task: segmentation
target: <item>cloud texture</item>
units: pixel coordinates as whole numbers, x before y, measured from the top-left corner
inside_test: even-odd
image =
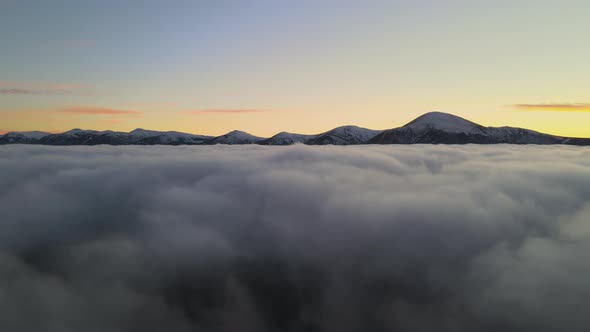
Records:
[[[590,248],[590,149],[566,146],[313,146],[285,147],[241,146],[119,147],[77,147],[1,146],[0,156],[0,331],[397,331],[587,331],[590,326],[590,261],[586,258]]]

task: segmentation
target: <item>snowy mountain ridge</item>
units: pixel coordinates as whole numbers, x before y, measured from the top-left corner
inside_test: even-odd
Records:
[[[38,131],[26,131],[24,132],[10,132],[5,134],[5,136],[9,137],[13,137],[17,138],[18,137],[22,137],[32,139],[40,139],[45,136],[50,135],[50,133]]]
[[[349,125],[347,126],[341,126],[324,133],[320,134],[304,143],[311,145],[325,145],[329,144],[334,145],[346,145],[363,144],[381,132],[378,130],[373,130],[356,126]]]
[[[0,136],[0,144],[84,145],[97,145],[101,144],[118,145],[193,145],[236,144],[285,145],[297,144],[320,145],[394,144],[551,144],[590,145],[590,138],[573,138],[556,136],[522,128],[504,127],[486,127],[454,115],[440,112],[431,112],[422,115],[401,127],[384,130],[374,130],[351,125],[343,126],[315,135],[281,132],[269,138],[255,136],[243,131],[235,130],[216,137],[171,131],[155,131],[138,128],[130,132],[104,131],[75,129],[59,134],[53,134],[35,131],[27,132],[11,132]]]

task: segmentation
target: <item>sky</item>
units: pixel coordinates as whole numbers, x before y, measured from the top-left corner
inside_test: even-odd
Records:
[[[377,130],[400,126],[429,111],[448,112],[488,126],[518,126],[564,136],[590,137],[590,42],[590,2],[584,0],[443,1],[439,0],[340,1],[324,0],[162,1],[0,0],[0,132],[35,130],[59,132],[74,128],[129,131],[138,128],[218,135],[236,129],[267,137],[281,131],[315,134],[348,123]]]

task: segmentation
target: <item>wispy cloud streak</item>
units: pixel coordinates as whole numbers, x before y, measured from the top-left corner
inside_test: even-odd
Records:
[[[140,111],[130,110],[124,110],[105,108],[100,107],[82,106],[76,106],[74,107],[70,107],[58,110],[58,112],[63,113],[69,113],[85,115],[141,115],[144,113]]]
[[[200,110],[192,110],[185,113],[187,113],[196,115],[205,114],[235,114],[254,113],[269,112],[269,110],[255,109],[202,109]]]
[[[92,95],[94,88],[78,84],[64,83],[47,83],[29,82],[7,81],[0,81],[0,95],[14,95],[37,96],[57,96],[80,95]]]
[[[549,103],[547,104],[517,104],[511,105],[514,109],[522,111],[545,111],[568,112],[590,112],[590,103]]]
[[[61,89],[45,89],[37,90],[33,89],[13,88],[6,89],[0,89],[0,95],[71,95],[75,93],[71,90]]]

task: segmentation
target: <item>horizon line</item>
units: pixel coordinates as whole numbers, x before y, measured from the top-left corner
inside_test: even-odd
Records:
[[[328,132],[338,128],[351,126],[369,130],[382,131],[401,128],[407,125],[415,120],[428,114],[436,114],[436,113],[448,115],[480,125],[476,122],[467,119],[450,113],[438,111],[429,111],[431,112],[426,112],[416,117],[403,125],[395,127],[390,127],[383,129],[375,129],[357,126],[358,125],[349,124],[337,126],[327,130],[311,134],[286,131],[282,130],[269,136],[264,135],[262,136],[251,133],[245,130],[237,129],[233,129],[218,135],[203,134],[187,132],[175,130],[155,130],[138,127],[128,131],[128,132],[109,129],[82,129],[78,127],[61,131],[52,130],[48,131],[35,129],[31,130],[0,130],[0,137],[10,133],[42,132],[51,135],[56,135],[63,134],[67,132],[75,130],[101,132],[112,132],[129,134],[136,130],[141,130],[159,132],[163,133],[170,132],[174,132],[191,135],[200,136],[205,136],[214,138],[223,136],[235,131],[243,132],[250,135],[267,139],[282,133],[287,133],[301,135],[317,136]],[[585,139],[590,139],[590,137],[567,136],[552,134],[524,127],[501,126],[499,127],[481,125],[482,126],[488,128],[492,128],[509,127],[522,129],[536,131],[542,134],[566,138]]]

